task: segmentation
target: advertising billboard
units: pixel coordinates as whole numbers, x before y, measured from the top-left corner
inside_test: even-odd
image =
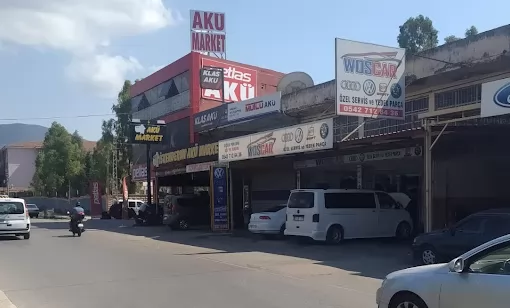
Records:
[[[212,217],[211,222],[212,226],[212,230],[216,231],[220,231],[229,230],[229,214],[228,191],[228,171],[227,167],[216,167],[212,166],[210,171],[211,183],[211,196],[210,194],[212,209],[211,213]]]
[[[90,207],[91,216],[96,217],[101,216],[102,210],[103,212],[102,199],[102,195],[101,186],[99,182],[97,181],[90,181],[89,185]]]
[[[221,68],[204,67],[200,69],[200,87],[203,89],[221,90],[223,85],[223,69]]]
[[[360,117],[375,118],[404,119],[405,103],[405,49],[377,45],[341,39],[337,38],[335,42],[336,110],[337,115],[356,116]]]
[[[198,113],[194,115],[194,132],[201,132],[211,130],[224,125],[228,124],[227,115],[228,109],[226,104],[217,107],[206,110]]]
[[[224,72],[223,98],[222,95],[222,90],[208,89],[202,89],[202,99],[212,100],[220,102],[224,99],[226,103],[242,101],[253,98],[257,96],[257,70],[229,63],[225,61],[214,59],[202,58],[202,67],[209,67],[222,68]]]
[[[315,122],[306,123],[285,128],[224,140],[219,142],[219,162],[226,162],[281,155],[287,154],[298,153],[329,149],[333,148],[333,119],[331,118]]]
[[[191,50],[196,52],[209,53],[213,53],[219,55],[223,59],[226,52],[226,36],[225,17],[225,13],[190,10],[190,20]]]
[[[481,117],[488,117],[502,115],[510,113],[510,78],[507,78],[482,84],[481,103]]]
[[[129,139],[131,143],[136,144],[162,144],[165,140],[164,139],[165,126],[163,125],[147,123],[148,122],[142,123],[134,123],[130,125],[130,132]]]
[[[212,143],[204,144],[198,144],[188,147],[174,151],[164,153],[156,152],[153,157],[153,166],[157,168],[162,167],[169,164],[176,163],[182,163],[191,164],[210,161],[217,161],[218,153],[218,145],[217,141]]]

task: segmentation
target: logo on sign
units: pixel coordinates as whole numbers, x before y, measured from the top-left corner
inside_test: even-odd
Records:
[[[274,154],[273,150],[276,139],[273,135],[273,132],[270,132],[262,137],[249,144],[248,144],[247,148],[249,157],[254,157],[268,155],[274,155]]]
[[[394,83],[390,88],[391,96],[396,99],[400,98],[402,94],[402,88],[398,83]]]
[[[218,112],[217,111],[213,111],[202,115],[197,116],[194,121],[195,123],[195,125],[202,125],[210,123],[216,120],[218,116]]]
[[[215,178],[218,179],[222,179],[224,177],[225,173],[224,169],[222,168],[215,168],[214,173]]]
[[[215,60],[203,59],[202,66],[206,66],[222,68],[224,71],[224,96],[225,102],[242,101],[256,97],[257,93],[257,74],[256,70],[246,68]],[[222,101],[221,90],[207,89],[202,89],[202,97],[206,99]]]
[[[93,200],[94,204],[101,204],[99,188],[99,183],[97,182],[93,182]]]
[[[301,143],[303,139],[304,134],[302,129],[300,127],[296,129],[295,134],[295,140],[297,143]]]
[[[360,91],[361,89],[361,85],[359,82],[355,81],[346,80],[342,80],[340,84],[342,89],[345,90],[356,91]]]
[[[508,83],[504,85],[498,90],[496,92],[493,99],[495,104],[501,107],[506,108],[510,108],[510,83]]]
[[[363,90],[368,96],[372,96],[376,91],[376,86],[374,82],[372,80],[368,79],[363,83]]]
[[[341,57],[343,60],[344,71],[347,73],[368,76],[391,78],[395,78],[398,66],[402,60],[396,59],[398,52],[370,52],[368,53],[354,53],[346,54]]]
[[[202,89],[211,89],[220,90],[222,85],[222,68],[218,69],[214,68],[202,68],[200,71],[200,85]]]
[[[320,128],[320,135],[322,139],[326,139],[327,135],[328,137],[329,131],[329,126],[325,123],[323,123]]]
[[[294,137],[292,132],[288,132],[283,134],[282,135],[281,141],[285,143],[286,142],[288,142],[293,141]]]

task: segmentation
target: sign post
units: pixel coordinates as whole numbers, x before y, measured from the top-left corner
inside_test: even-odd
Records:
[[[146,144],[147,176],[147,202],[149,205],[152,203],[151,180],[151,155],[150,157],[151,150],[150,146],[153,144],[162,144],[165,140],[165,136],[164,132],[165,126],[165,122],[161,120],[151,121],[147,121],[137,120],[133,119],[130,129],[130,142],[134,144]],[[157,205],[156,210],[157,212]]]

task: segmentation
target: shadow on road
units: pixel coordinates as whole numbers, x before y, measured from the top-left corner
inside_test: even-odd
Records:
[[[0,236],[0,242],[5,241],[10,241],[21,240],[21,238],[14,236]]]
[[[314,260],[316,264],[333,267],[352,272],[356,275],[381,279],[393,271],[412,266],[412,262],[409,252],[409,244],[390,239],[349,240],[337,246],[332,246],[313,242],[294,239],[280,240],[269,240],[243,231],[230,234],[219,234],[203,230],[173,231],[165,226],[155,226],[149,227],[135,226],[132,220],[104,220],[94,219],[85,222],[85,227],[89,232],[98,230],[145,237],[156,240],[216,250],[218,252],[201,252],[194,255],[202,255],[224,253],[258,252]],[[61,229],[68,233],[68,221],[40,222],[31,222],[34,227],[45,229]],[[59,237],[72,237],[72,235],[60,235]]]

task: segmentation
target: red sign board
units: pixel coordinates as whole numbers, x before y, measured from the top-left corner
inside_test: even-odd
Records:
[[[225,102],[236,102],[246,100],[257,96],[257,71],[253,69],[233,64],[220,60],[216,60],[204,58],[202,60],[202,67],[213,67],[222,68],[224,71],[224,98]],[[222,101],[222,90],[206,89],[202,89],[202,98],[209,100]]]
[[[90,181],[89,189],[90,203],[90,208],[91,216],[94,217],[101,216],[102,210],[103,212],[101,186],[99,182],[97,181]]]

